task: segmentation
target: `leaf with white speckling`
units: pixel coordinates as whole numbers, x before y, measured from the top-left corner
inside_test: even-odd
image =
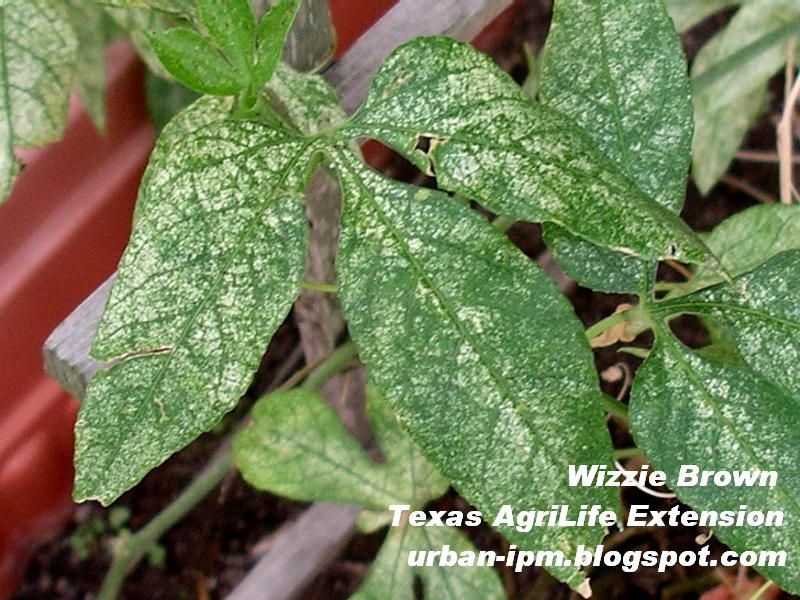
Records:
[[[679,38],[661,0],[620,0],[613,2],[596,2],[592,0],[557,0],[545,49],[540,96],[543,103],[573,117],[604,153],[652,199],[676,214],[683,204],[692,136],[692,104],[686,64]],[[640,260],[592,244],[556,226],[545,224],[544,233],[546,242],[565,271],[580,284],[601,291],[639,291],[650,274]]]
[[[616,506],[616,495],[606,489],[569,488],[567,478],[568,464],[608,463],[611,452],[596,375],[584,332],[572,309],[547,276],[481,216],[448,195],[395,182],[369,169],[344,149],[334,157],[343,195],[342,225],[337,267],[340,295],[349,330],[372,377],[427,458],[447,477],[465,498],[486,514],[495,515],[502,505],[549,506],[570,496],[572,502]],[[537,528],[524,535],[511,528],[500,528],[508,540],[526,547],[558,549],[570,554],[578,544],[597,544],[604,534],[601,528]],[[552,568],[554,575],[577,587],[583,575],[571,567]]]
[[[708,259],[707,250],[681,219],[647,196],[606,157],[572,119],[548,107],[532,104],[515,82],[484,55],[447,37],[416,38],[391,53],[376,74],[366,100],[344,133],[381,139],[424,169],[432,163],[440,187],[466,195],[496,213],[523,220],[553,222],[594,243],[648,259],[671,257],[698,263]],[[433,137],[430,155],[416,148],[419,136]]]
[[[788,555],[787,567],[755,567],[790,593],[800,593],[800,470],[797,459],[800,440],[800,326],[800,249],[780,253],[759,267],[734,279],[737,287],[722,284],[658,303],[651,308],[656,319],[657,342],[649,357],[636,374],[630,408],[631,426],[638,444],[650,460],[674,482],[682,464],[694,464],[708,470],[744,470],[777,471],[777,487],[677,487],[673,489],[683,501],[700,510],[737,510],[743,503],[751,510],[783,510],[786,523],[780,527],[716,527],[715,534],[736,551],[785,550]],[[710,317],[726,330],[745,364],[737,365],[704,358],[675,340],[663,321],[672,314],[689,313]],[[674,435],[665,433],[665,423],[669,423]]]
[[[344,428],[335,412],[318,394],[300,389],[268,395],[257,402],[252,411],[253,422],[236,435],[233,445],[235,461],[244,478],[259,489],[301,501],[332,501],[356,504],[384,514],[390,504],[409,504],[418,508],[444,493],[449,485],[419,453],[401,428],[380,394],[368,387],[368,415],[384,458],[381,464],[373,462],[356,441]]]
[[[75,499],[96,498],[107,504],[169,456],[216,423],[244,393],[274,330],[285,318],[297,294],[304,267],[306,228],[301,193],[314,144],[253,122],[226,119],[227,104],[206,98],[197,102],[168,124],[155,148],[141,186],[132,238],[123,258],[92,348],[97,359],[117,361],[92,379],[76,423]]]
[[[350,600],[414,600],[414,578],[420,577],[425,598],[440,600],[463,600],[468,599],[501,600],[506,597],[497,572],[489,566],[478,566],[467,568],[449,567],[412,567],[408,565],[409,551],[440,551],[445,544],[455,553],[472,552],[477,554],[478,550],[467,537],[453,527],[416,527],[406,526],[390,530],[377,556],[360,587]]]
[[[773,204],[765,205],[761,204],[751,207],[724,220],[705,236],[706,243],[718,258],[725,269],[733,275],[739,275],[752,270],[774,256],[785,251],[800,248],[800,206],[794,205]],[[701,266],[689,282],[678,288],[681,293],[686,293],[716,284],[722,281],[717,273]]]
[[[0,161],[0,202],[7,196],[19,168],[13,154],[13,145],[29,147],[42,145],[60,138],[66,122],[70,86],[74,72],[78,41],[70,24],[67,9],[63,3],[50,0],[7,0],[0,4],[0,81],[2,101],[0,105],[3,123],[0,127],[0,143],[3,149]]]

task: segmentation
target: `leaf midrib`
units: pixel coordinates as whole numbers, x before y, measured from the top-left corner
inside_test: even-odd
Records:
[[[565,457],[553,452],[549,444],[528,421],[510,389],[484,356],[480,347],[463,325],[440,290],[431,281],[428,275],[411,253],[409,249],[389,219],[374,200],[369,190],[357,172],[351,168],[348,160],[342,151],[337,149],[339,156],[339,164],[349,169],[358,185],[366,192],[365,196],[368,200],[401,249],[402,253],[408,262],[418,274],[420,279],[425,283],[438,300],[450,320],[464,339],[472,348],[503,395],[507,398],[533,438],[539,442],[539,447],[547,454],[554,465],[568,465],[568,461]],[[499,418],[499,411],[495,411],[495,421],[491,428],[493,432]]]

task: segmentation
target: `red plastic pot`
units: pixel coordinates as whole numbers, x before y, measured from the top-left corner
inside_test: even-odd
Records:
[[[20,153],[26,165],[9,199],[0,208],[0,381],[0,598],[8,597],[21,577],[26,560],[36,546],[59,529],[73,508],[69,495],[72,477],[72,432],[77,404],[42,372],[41,346],[54,327],[113,271],[129,235],[132,211],[139,181],[155,137],[144,108],[142,84],[143,67],[127,44],[119,41],[107,50],[109,70],[107,98],[108,131],[105,136],[98,135],[84,111],[73,101],[65,139],[42,149]],[[333,21],[337,34],[339,55],[397,0],[375,0],[366,3],[353,0],[330,0]],[[478,40],[478,46],[493,46],[498,32],[508,32],[511,12],[507,12]],[[370,161],[380,163],[387,151],[376,144]]]

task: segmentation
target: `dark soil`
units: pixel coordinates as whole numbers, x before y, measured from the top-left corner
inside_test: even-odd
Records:
[[[255,491],[234,474],[164,537],[162,564],[142,564],[130,575],[122,595],[128,600],[223,598],[251,567],[264,537],[302,509],[303,505]],[[162,509],[205,463],[220,437],[209,432],[147,476],[143,482],[115,504],[130,509],[130,518],[121,526],[108,524],[109,513],[95,505],[78,506],[63,535],[41,548],[30,563],[15,600],[90,598],[96,592],[109,565],[111,544],[121,529],[137,530]],[[655,598],[690,599],[718,584],[712,572],[680,568],[659,575],[652,569],[642,569],[633,576],[618,569],[601,569],[591,575],[595,598],[602,600]],[[306,600],[335,600],[347,598],[358,586],[385,534],[355,535],[339,559],[315,580],[301,597]],[[549,1],[520,2],[510,35],[492,51],[497,62],[521,81],[526,73],[523,42],[541,48],[549,20]],[[694,228],[706,231],[728,216],[756,203],[750,195],[721,183],[704,199],[690,183],[683,216]],[[605,544],[618,544],[617,549],[696,549],[695,537],[702,531],[689,528],[659,528],[631,535],[615,533]],[[501,573],[512,600],[568,600],[570,591],[541,570],[528,569],[521,574]],[[263,391],[297,344],[297,333],[290,318],[273,339],[253,389]],[[568,294],[580,319],[588,325],[611,313],[619,303],[631,300],[625,296],[594,293],[579,287]],[[729,174],[776,197],[779,171],[775,165],[734,162]],[[775,81],[772,107],[744,143],[744,148],[773,149],[775,142],[773,117],[778,113],[783,81]],[[509,237],[533,258],[544,250],[538,226],[518,222],[509,232]],[[683,40],[691,58],[706,38],[723,24],[728,16],[724,14],[689,32]],[[599,372],[622,362],[632,373],[640,362],[638,358],[616,352],[614,347],[595,352]],[[479,547],[501,550],[504,542],[485,526],[469,532]],[[398,157],[387,167],[391,175],[430,184],[406,162]],[[625,502],[650,503],[654,509],[670,507],[671,500],[658,501],[635,490],[624,495]],[[610,421],[616,446],[625,447],[632,443],[623,422]],[[439,508],[468,510],[468,505],[453,492],[436,503]],[[688,343],[697,342],[696,323],[684,323],[675,329]],[[258,394],[254,391],[218,430],[237,421]],[[606,393],[618,395],[621,381],[603,382]],[[84,558],[76,547],[76,533],[83,533]],[[672,279],[679,275],[665,267],[661,276]],[[652,342],[644,334],[634,343],[645,346]],[[712,539],[715,553],[724,547]]]

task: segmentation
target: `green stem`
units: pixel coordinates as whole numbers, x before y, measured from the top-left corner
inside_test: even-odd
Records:
[[[301,288],[322,292],[329,293],[337,293],[337,286],[333,284],[328,284],[324,283],[314,282],[303,279],[301,282]]]
[[[773,582],[768,580],[751,596],[750,596],[749,600],[758,600],[766,593],[768,589],[774,585]]]
[[[603,398],[604,410],[613,415],[627,420],[628,416],[628,407],[618,400],[604,393],[602,393]]]
[[[349,362],[357,356],[357,350],[353,341],[347,341],[332,352],[313,369],[305,380],[299,387],[305,390],[317,390],[331,377],[339,371]]]
[[[227,438],[214,454],[211,459],[200,473],[178,497],[159,513],[145,526],[123,542],[115,551],[112,563],[105,577],[96,600],[115,600],[127,575],[138,563],[150,547],[154,544],[219,484],[229,471],[233,463],[230,438]],[[355,344],[349,340],[332,352],[312,369],[300,388],[307,390],[316,390],[345,365],[357,356]]]
[[[596,337],[611,327],[629,319],[629,311],[623,311],[621,312],[612,314],[598,322],[587,328],[585,333],[588,340],[590,340]]]

